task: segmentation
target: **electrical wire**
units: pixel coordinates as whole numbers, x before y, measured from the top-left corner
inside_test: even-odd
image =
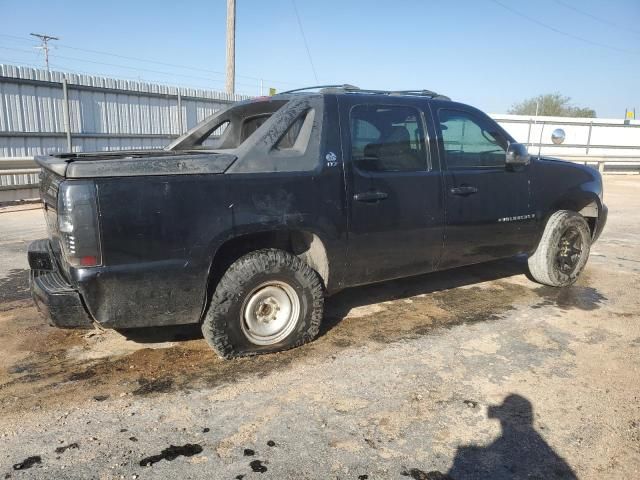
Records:
[[[609,20],[605,19],[589,13],[565,2],[560,0],[553,0],[557,3],[562,6],[575,12],[599,22],[613,27],[631,32],[635,34],[640,35],[640,30],[636,30]]]
[[[174,77],[181,77],[207,81],[218,84],[224,84],[224,80],[214,79],[208,77],[186,74],[156,70],[111,63],[90,60],[74,57],[70,57],[62,55],[56,55],[55,59],[71,60],[73,61],[108,66],[127,69],[135,71],[152,73]],[[36,53],[24,49],[12,47],[0,46],[0,49],[5,50],[9,50],[27,53]],[[241,83],[237,83],[237,85],[246,87],[257,88],[258,84]]]
[[[622,53],[634,55],[640,55],[639,51],[628,50],[611,45],[598,42],[563,31],[538,20],[523,13],[497,0],[490,0],[494,3],[516,15],[521,17],[537,25],[561,35],[595,46],[612,50]]]
[[[56,43],[54,48],[63,49],[67,49],[100,55],[110,56],[112,57],[165,66],[184,69],[225,76],[224,72],[198,67],[189,66],[154,60],[102,51],[77,47],[62,43]],[[235,76],[253,80],[260,81],[260,80],[276,84],[299,86],[299,84],[291,82],[259,77],[238,74]],[[5,34],[0,33],[0,36],[31,43],[35,45],[39,44],[30,39],[13,35]],[[115,65],[113,64],[102,63],[106,65]]]
[[[118,79],[129,80],[140,82],[159,84],[171,87],[185,87],[203,90],[211,90],[211,85],[191,84],[187,84],[181,83],[179,86],[174,83],[165,82],[157,80],[151,80],[142,78],[123,75],[117,75]],[[91,72],[77,69],[60,64],[56,62],[57,63],[49,63],[53,70],[63,71],[66,73],[71,73],[104,76],[111,76],[111,75],[99,72]],[[6,58],[0,58],[0,63],[13,66],[20,67],[26,66],[41,69],[42,65],[27,63],[21,60],[10,59]],[[237,94],[251,96],[255,96],[255,93],[250,93],[246,90],[241,92],[236,92]]]
[[[312,58],[310,50],[307,41],[302,24],[298,11],[295,0],[291,0],[293,5],[293,7],[297,21],[302,37],[303,41],[307,54],[308,58],[316,83],[319,83],[318,77],[316,71]]]

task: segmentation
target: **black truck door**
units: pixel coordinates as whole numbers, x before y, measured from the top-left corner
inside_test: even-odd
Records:
[[[354,285],[432,271],[436,268],[442,251],[444,215],[441,171],[431,161],[433,156],[429,149],[428,135],[433,137],[432,126],[425,123],[425,113],[419,101],[413,102],[407,99],[379,98],[368,100],[360,96],[342,95],[339,99],[344,156],[346,160],[346,186],[349,205],[349,232],[347,264],[347,284]]]
[[[432,107],[439,133],[440,157],[443,161],[446,207],[445,245],[441,268],[470,264],[511,256],[526,251],[530,248],[535,222],[535,209],[532,203],[529,170],[527,166],[512,167],[505,164],[507,144],[510,140],[507,135],[492,119],[478,111],[464,106],[439,106],[435,101]]]

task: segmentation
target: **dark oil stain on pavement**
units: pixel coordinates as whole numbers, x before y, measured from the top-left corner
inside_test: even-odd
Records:
[[[143,458],[139,463],[140,466],[150,466],[162,460],[172,461],[181,456],[191,457],[202,452],[203,450],[202,446],[195,444],[186,444],[182,446],[177,446],[171,445],[159,454]]]
[[[406,469],[401,472],[401,475],[412,478],[414,480],[455,480],[448,475],[438,471],[433,471],[427,472],[417,469],[413,468],[411,469]]]
[[[86,380],[95,377],[96,373],[95,371],[91,369],[87,369],[87,370],[72,373],[68,378],[69,381],[75,381]]]
[[[24,300],[30,298],[29,279],[29,269],[11,269],[5,278],[0,278],[0,304],[20,300]]]
[[[246,456],[253,456],[255,455],[255,451],[253,449],[245,448],[243,452],[243,455]]]
[[[41,456],[37,455],[35,456],[31,456],[27,458],[21,462],[13,465],[13,469],[16,470],[25,470],[30,468],[37,464],[41,464],[42,462]]]
[[[75,442],[68,445],[55,448],[55,453],[61,454],[62,453],[69,449],[79,449],[79,447],[78,443]]]
[[[599,309],[607,298],[596,289],[588,286],[575,285],[561,288],[545,286],[534,289],[534,292],[543,300],[531,307],[536,309],[548,306],[555,306],[563,310],[569,310],[576,309],[588,311]]]
[[[138,381],[139,387],[133,391],[133,395],[147,395],[153,393],[165,393],[171,390],[173,386],[173,380],[170,378],[158,378],[154,379],[140,378]]]
[[[249,464],[253,472],[261,473],[265,473],[267,470],[267,466],[263,465],[261,460],[254,460]]]

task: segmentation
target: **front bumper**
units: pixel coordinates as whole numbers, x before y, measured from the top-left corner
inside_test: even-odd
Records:
[[[607,220],[608,214],[608,208],[606,205],[602,204],[597,221],[592,241],[594,242],[598,239],[604,228]]]
[[[73,288],[60,273],[52,256],[47,239],[33,241],[28,248],[28,257],[31,270],[30,277],[30,287],[32,297],[38,309],[47,319],[50,325],[66,328],[93,328],[93,320],[84,306],[81,296],[77,290]]]

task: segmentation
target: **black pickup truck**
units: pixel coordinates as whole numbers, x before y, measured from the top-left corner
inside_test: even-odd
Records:
[[[32,297],[54,326],[89,327],[128,328],[200,323],[205,338],[222,358],[268,352],[297,346],[314,338],[322,321],[324,296],[348,287],[525,254],[533,277],[541,283],[561,287],[574,282],[587,261],[591,243],[600,235],[607,217],[600,174],[593,169],[554,159],[534,158],[489,116],[474,108],[430,91],[373,91],[345,85],[300,90],[238,103],[209,117],[162,150],[62,154],[36,158],[42,168],[41,194],[50,237],[29,245]]]

